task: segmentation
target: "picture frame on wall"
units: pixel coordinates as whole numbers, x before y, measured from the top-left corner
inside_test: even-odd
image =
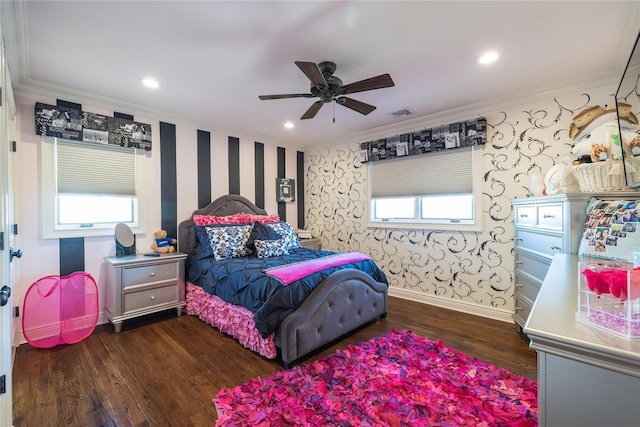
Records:
[[[276,178],[276,201],[279,203],[284,203],[291,202],[295,201],[295,179]]]

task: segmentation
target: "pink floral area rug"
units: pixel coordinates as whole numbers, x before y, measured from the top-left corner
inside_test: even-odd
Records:
[[[213,400],[218,413],[217,426],[487,426],[538,426],[537,383],[528,379],[461,353],[444,345],[442,341],[434,342],[408,331],[394,330],[390,333],[319,358],[313,362],[273,374],[265,378],[257,378],[231,389],[222,389]]]

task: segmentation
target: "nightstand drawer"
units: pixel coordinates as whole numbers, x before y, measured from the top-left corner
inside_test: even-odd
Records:
[[[520,206],[515,206],[515,224],[517,225],[530,226],[534,226],[536,222],[535,217],[535,209],[534,205],[524,205]]]
[[[122,289],[137,285],[165,281],[177,281],[179,272],[177,266],[177,262],[173,262],[136,267],[127,267],[122,269]]]
[[[163,287],[128,293],[123,293],[123,314],[142,309],[148,309],[158,305],[175,302],[179,301],[178,289],[179,290],[178,285],[172,285]]]
[[[519,229],[515,229],[515,235],[516,249],[525,249],[546,255],[552,257],[559,253],[563,253],[562,243],[563,237],[562,235],[554,235],[542,234],[539,232]]]
[[[320,239],[318,238],[312,238],[308,239],[299,239],[300,243],[300,246],[305,248],[317,250],[321,250],[321,246]]]
[[[562,230],[562,217],[563,219],[562,204],[549,204],[545,205],[537,206],[537,226],[542,228],[546,228],[558,230]]]

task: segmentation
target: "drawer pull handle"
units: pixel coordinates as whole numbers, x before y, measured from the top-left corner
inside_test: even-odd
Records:
[[[522,308],[517,306],[515,307],[515,311],[519,311],[523,309]]]
[[[515,241],[518,242],[523,242],[523,238],[515,238]]]
[[[155,272],[151,272],[150,275],[152,277],[156,276],[155,275]]]
[[[514,286],[517,288],[519,288],[523,287],[523,285],[518,283]]]
[[[520,217],[523,218],[528,218],[528,214],[520,214]]]
[[[152,295],[150,298],[151,301],[152,299],[152,301],[156,299],[156,297]]]
[[[543,218],[547,219],[550,218],[554,218],[554,215],[550,214],[543,214]]]
[[[551,250],[555,250],[560,251],[563,249],[561,247],[553,245],[553,246],[550,247]]]
[[[516,261],[515,264],[517,265],[521,265],[524,263],[521,261]]]

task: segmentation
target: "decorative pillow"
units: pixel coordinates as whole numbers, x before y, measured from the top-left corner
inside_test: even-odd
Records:
[[[276,214],[264,215],[244,214],[246,219],[249,220],[246,222],[260,222],[264,224],[278,223],[280,220],[279,214],[275,213]]]
[[[281,236],[284,240],[284,247],[288,250],[300,247],[300,242],[298,237],[295,231],[289,223],[285,222],[280,222],[272,224],[267,224],[267,226],[273,230]]]
[[[255,240],[256,253],[259,258],[265,258],[277,256],[288,255],[289,253],[285,246],[285,240],[286,239],[282,238],[277,240]]]
[[[241,221],[241,217],[237,216],[241,214],[233,214],[235,215],[224,216],[202,215],[193,215],[193,219],[196,225],[203,226],[214,224],[223,224],[234,225],[247,223]]]
[[[205,226],[194,226],[194,232],[196,243],[196,253],[199,258],[213,255],[213,251],[210,242],[208,233]]]
[[[247,248],[252,251],[256,250],[254,243],[255,240],[279,240],[282,236],[272,229],[268,227],[264,224],[260,222],[255,222],[251,231],[249,239],[247,243]]]
[[[258,221],[264,223],[276,223],[280,221],[279,214],[263,215],[257,215],[245,213],[238,213],[232,215],[224,216],[202,215],[193,215],[193,219],[196,225],[202,226],[214,224],[225,224],[232,225],[245,224]]]
[[[251,223],[246,225],[232,225],[220,227],[213,227],[209,226],[205,227],[213,254],[216,260],[246,256],[252,252],[246,246],[252,227]]]
[[[587,207],[585,224],[583,237],[580,243],[578,254],[595,257],[633,262],[633,251],[640,250],[640,200],[632,201],[623,200],[607,201],[592,198]]]

